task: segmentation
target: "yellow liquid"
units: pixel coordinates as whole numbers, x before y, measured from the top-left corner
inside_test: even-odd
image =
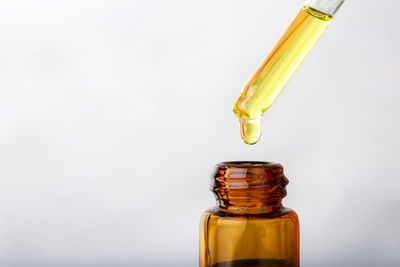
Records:
[[[304,6],[272,50],[264,60],[242,91],[234,106],[233,110],[239,120],[241,137],[244,142],[248,144],[255,144],[260,139],[261,133],[261,121],[263,113],[270,107],[299,66],[320,37],[332,18],[309,7]]]
[[[201,233],[200,238],[200,267],[220,267],[249,266],[260,267],[264,266],[299,267],[299,224],[297,214],[288,208],[281,216],[275,218],[271,217],[267,214],[253,214],[253,218],[246,217],[246,215],[238,216],[225,216],[218,214],[213,210],[205,212],[202,217],[200,229]],[[250,259],[247,264],[242,261]]]

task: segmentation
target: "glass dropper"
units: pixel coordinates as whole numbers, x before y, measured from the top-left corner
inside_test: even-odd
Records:
[[[320,37],[335,14],[345,0],[307,0],[297,15],[271,51],[261,64],[243,89],[234,106],[233,110],[239,120],[241,137],[244,142],[248,144],[254,144],[260,139],[261,133],[261,122],[264,112],[271,106],[294,73]]]

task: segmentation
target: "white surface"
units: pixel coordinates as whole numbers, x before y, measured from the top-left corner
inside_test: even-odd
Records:
[[[216,162],[230,160],[268,160],[282,163],[290,180],[286,204],[298,212],[301,222],[301,266],[319,267],[356,266],[400,266],[400,178],[399,70],[400,66],[398,17],[399,1],[356,1],[347,1],[338,13],[332,24],[270,110],[264,115],[262,140],[252,148],[241,142],[237,123],[231,108],[243,85],[302,5],[302,1],[204,1],[1,1],[0,24],[0,266],[197,266],[198,223],[201,212],[215,203],[208,189],[210,173]]]

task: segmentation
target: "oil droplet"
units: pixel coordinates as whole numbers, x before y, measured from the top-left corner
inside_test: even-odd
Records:
[[[240,131],[242,140],[247,144],[252,145],[256,143],[257,143],[261,136],[261,118],[251,119],[245,116],[238,116],[240,127]]]

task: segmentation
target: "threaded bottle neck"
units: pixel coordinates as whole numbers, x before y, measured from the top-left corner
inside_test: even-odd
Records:
[[[281,201],[286,195],[286,187],[288,180],[284,175],[282,165],[276,163],[264,162],[222,162],[217,165],[212,175],[210,190],[215,194],[218,206],[225,208],[252,209],[261,209],[273,207],[282,207]]]

